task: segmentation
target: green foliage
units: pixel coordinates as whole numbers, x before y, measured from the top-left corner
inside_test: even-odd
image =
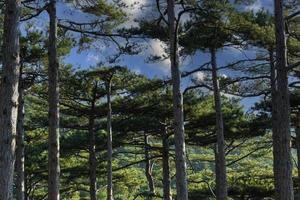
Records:
[[[77,69],[63,62],[63,58],[69,54],[76,44],[80,50],[88,49],[97,38],[83,32],[76,41],[70,33],[59,29],[58,40],[58,51],[60,59],[60,127],[61,199],[81,200],[90,199],[89,192],[89,127],[91,118],[95,118],[94,130],[96,137],[96,147],[98,199],[106,199],[106,175],[107,101],[107,84],[111,81],[112,95],[113,162],[114,200],[129,199],[161,199],[163,194],[162,173],[162,156],[164,131],[167,130],[167,137],[170,144],[170,171],[172,195],[176,198],[175,162],[174,145],[172,88],[170,86],[170,81],[157,78],[151,79],[145,76],[136,74],[125,67],[118,66],[108,67],[100,65],[86,69]],[[231,84],[237,77],[220,77],[220,84],[224,94],[222,97],[226,148],[227,173],[230,197],[234,199],[257,198],[272,198],[274,193],[272,145],[270,115],[271,106],[268,98],[256,105],[252,112],[246,112],[239,98],[233,98],[225,93],[243,94],[250,91],[268,91],[270,82],[265,79],[250,82]],[[270,53],[274,52],[275,45],[274,20],[272,14],[265,10],[241,12],[231,1],[211,0],[213,1],[191,0],[187,1],[177,1],[179,9],[189,8],[185,20],[178,23],[178,33],[181,55],[194,55],[196,51],[205,51],[209,49],[219,49],[230,45],[242,47],[259,48],[257,55],[261,60],[250,64],[235,65],[228,69],[250,76],[269,74],[270,64],[264,60],[266,50]],[[47,195],[47,150],[48,128],[48,84],[46,75],[47,67],[47,45],[48,38],[46,32],[34,30],[34,24],[29,24],[20,38],[21,50],[21,61],[24,66],[22,80],[27,83],[25,102],[25,138],[26,192],[30,199],[44,199]],[[214,199],[215,181],[215,163],[214,146],[216,142],[215,125],[216,120],[213,95],[207,89],[184,92],[184,113],[187,153],[187,160],[190,200]],[[91,0],[72,1],[76,8],[98,19],[84,28],[104,34],[113,33],[127,18],[119,1]],[[139,22],[139,27],[121,30],[129,34],[140,35],[159,40],[167,44],[169,35],[167,24],[162,18],[156,19],[149,19]],[[299,17],[288,22],[289,35],[288,44],[289,62],[297,61],[300,49],[299,36]],[[144,133],[149,134],[149,153],[153,164],[152,173],[156,189],[155,197],[151,197],[145,172],[145,146]],[[292,116],[292,128],[296,125],[299,106],[298,90],[296,89],[291,93]],[[286,3],[287,14],[294,10],[293,5],[299,2],[292,0]],[[191,80],[196,84],[202,83],[210,85],[210,76],[202,80]],[[253,3],[253,1],[236,0],[239,5]],[[120,48],[129,52],[134,43]],[[23,15],[31,14],[31,9],[23,9]],[[166,55],[156,55],[152,59],[166,58]],[[294,76],[299,79],[299,72],[295,71]],[[0,28],[0,39],[2,33]]]

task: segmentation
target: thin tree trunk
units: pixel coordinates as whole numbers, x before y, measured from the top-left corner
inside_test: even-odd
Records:
[[[111,120],[112,116],[111,99],[111,80],[109,80],[106,87],[107,91],[107,107],[108,111],[107,116],[107,154],[107,200],[113,200],[113,192],[112,173],[112,127]]]
[[[296,124],[296,142],[297,158],[297,162],[298,178],[298,189],[297,194],[298,192],[298,198],[296,199],[300,200],[300,113],[299,113],[300,111],[298,111],[297,115]]]
[[[19,104],[18,111],[17,132],[17,138],[16,142],[17,146],[16,151],[16,165],[15,163],[16,169],[16,199],[19,200],[24,200],[25,198],[25,177],[24,172],[25,174],[25,168],[24,164],[25,160],[24,149],[24,135],[25,137],[24,128],[24,90],[22,84],[21,75],[22,77],[22,70],[20,70],[19,89],[19,101],[18,99]]]
[[[95,142],[96,144],[95,138],[94,123],[95,117],[94,112],[95,114],[95,109],[96,93],[97,83],[93,91],[93,99],[91,103],[91,114],[89,120],[89,169],[90,175],[89,173],[90,185],[90,196],[91,200],[97,200],[97,175],[96,171],[97,167],[96,154]]]
[[[51,0],[48,6],[48,11],[50,20],[49,41],[48,54],[49,64],[48,68],[49,90],[49,128],[48,151],[48,200],[60,200],[59,186],[60,168],[59,159],[60,155],[59,134],[59,94],[58,73],[59,65],[57,55],[57,28],[56,5],[56,0]]]
[[[180,88],[181,78],[181,74],[179,68],[178,40],[177,29],[177,25],[175,17],[175,0],[167,0],[168,5],[167,10],[168,10],[169,32],[170,52],[171,72],[172,76],[173,94],[173,107],[174,117],[175,149],[175,154],[176,176],[176,182],[177,200],[187,200],[188,198],[187,176],[186,171],[185,139],[184,130],[183,105],[183,99],[182,94]]]
[[[273,141],[274,170],[275,184],[275,199],[280,200],[290,200],[294,199],[293,190],[292,173],[291,150],[290,144],[291,140],[290,127],[290,107],[289,100],[288,81],[287,58],[287,53],[285,33],[285,23],[283,13],[283,0],[275,0],[275,22],[276,44],[276,70],[277,72],[275,94],[272,97],[272,105],[273,109],[272,114],[276,115],[272,118]]]
[[[163,199],[166,200],[172,200],[171,186],[170,175],[169,156],[169,146],[168,131],[166,126],[164,132],[163,130],[162,141],[162,153],[163,171]]]
[[[144,135],[144,147],[145,165],[145,173],[148,183],[149,193],[150,191],[149,199],[153,199],[152,198],[155,193],[155,189],[154,182],[152,174],[152,163],[150,157],[149,141],[149,137],[145,132]]]
[[[20,16],[20,12],[21,0],[5,0],[5,15],[4,24],[3,47],[3,65],[2,70],[3,70],[1,83],[0,114],[0,200],[13,200],[13,195],[12,191],[13,187],[13,177],[15,157],[16,136],[18,105],[19,64],[20,60],[19,53],[19,29],[18,31]]]
[[[214,100],[216,116],[216,131],[217,143],[215,149],[215,156],[216,164],[215,168],[216,178],[216,199],[219,200],[227,200],[227,189],[226,168],[226,162],[224,148],[225,143],[224,138],[224,128],[222,112],[222,105],[220,91],[218,78],[217,71],[216,50],[215,49],[211,49],[211,53],[212,75],[213,84],[214,96]]]

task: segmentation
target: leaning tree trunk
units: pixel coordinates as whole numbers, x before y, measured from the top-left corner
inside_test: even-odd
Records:
[[[111,80],[109,80],[106,87],[107,91],[107,107],[108,111],[107,116],[107,154],[107,200],[113,200],[113,192],[112,173],[112,127],[111,120],[112,116],[111,99]]]
[[[148,183],[149,193],[148,197],[151,197],[148,199],[152,199],[152,198],[155,193],[155,189],[154,182],[152,174],[152,163],[150,157],[150,150],[149,137],[145,132],[144,134],[144,147],[145,165],[145,173]]]
[[[272,107],[273,109],[272,114],[276,115],[272,119],[273,143],[274,168],[275,186],[275,199],[280,200],[290,200],[294,199],[293,190],[292,172],[291,153],[291,149],[290,144],[291,140],[290,127],[290,108],[289,99],[288,80],[287,57],[287,53],[285,33],[285,23],[283,13],[283,0],[275,0],[275,22],[276,44],[276,84],[273,84],[274,94],[272,97]]]
[[[166,126],[164,131],[163,129],[162,142],[162,154],[163,172],[163,199],[166,200],[172,200],[171,186],[170,175],[169,156],[169,144],[168,131]]]
[[[1,85],[0,112],[0,200],[13,200],[13,195],[12,191],[13,187],[13,177],[15,157],[16,135],[18,105],[19,62],[20,60],[19,53],[19,31],[18,29],[20,17],[20,12],[21,0],[5,0],[5,15],[4,24],[3,47],[3,60]]]
[[[97,83],[93,91],[93,99],[91,103],[91,108],[89,120],[89,171],[90,191],[90,196],[91,200],[97,200],[97,175],[96,171],[97,167],[96,154],[95,142],[96,143],[94,127],[95,113],[95,105],[96,97]]]
[[[58,75],[59,65],[57,55],[57,28],[56,5],[56,0],[51,0],[48,6],[48,11],[50,20],[49,41],[48,54],[49,64],[48,69],[49,95],[48,99],[49,103],[49,128],[48,151],[48,200],[60,200],[59,185],[60,170],[59,157],[60,152],[59,149],[60,145],[59,144],[59,92]]]
[[[219,200],[227,200],[227,190],[226,169],[226,164],[224,148],[225,143],[224,138],[224,128],[222,112],[222,105],[220,91],[218,78],[217,71],[216,50],[215,49],[211,49],[211,54],[212,76],[213,84],[214,96],[214,100],[216,116],[216,131],[217,143],[215,149],[215,160],[216,167],[215,165],[216,181],[216,199]]]
[[[16,170],[16,199],[19,200],[24,200],[25,198],[25,174],[24,176],[25,171],[24,160],[25,162],[24,147],[24,138],[25,134],[24,129],[24,90],[22,84],[22,77],[21,79],[22,74],[22,70],[20,70],[19,89],[19,97],[18,101],[19,105],[18,110],[17,131],[17,138],[16,142],[17,146],[16,151],[16,164],[15,162]]]
[[[175,17],[175,0],[167,0],[168,6],[167,10],[168,10],[169,31],[170,53],[171,71],[172,75],[173,95],[173,109],[174,115],[175,149],[175,154],[176,176],[176,180],[177,200],[187,200],[188,198],[187,176],[186,171],[185,139],[184,132],[183,104],[183,99],[182,94],[180,88],[181,79],[181,75],[179,67],[178,38],[177,29],[176,27],[177,25]]]

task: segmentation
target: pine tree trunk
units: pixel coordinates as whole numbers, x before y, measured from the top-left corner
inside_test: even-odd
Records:
[[[109,80],[106,87],[107,91],[107,108],[108,110],[107,117],[107,157],[108,161],[107,159],[107,200],[113,200],[113,192],[112,173],[112,124],[111,120],[112,116],[111,99],[111,80]]]
[[[60,155],[59,146],[60,148],[59,141],[59,92],[58,75],[59,65],[57,55],[57,28],[56,5],[56,0],[51,0],[48,9],[49,16],[50,20],[49,41],[48,54],[49,64],[48,68],[49,94],[49,128],[48,151],[48,200],[60,200],[59,186],[60,168],[59,159]]]
[[[299,113],[300,111],[298,111],[297,115],[296,128],[295,133],[296,131],[296,142],[297,158],[297,162],[298,178],[298,189],[297,194],[298,192],[298,197],[297,199],[299,200],[300,198],[300,113]]]
[[[187,200],[188,198],[187,176],[186,171],[185,139],[184,130],[183,105],[183,99],[182,94],[180,88],[181,78],[181,74],[179,68],[178,38],[176,27],[175,12],[175,0],[167,0],[168,4],[167,10],[168,10],[169,31],[170,51],[171,72],[172,76],[173,94],[173,109],[174,115],[175,151],[176,178],[176,182],[177,200]]]
[[[164,132],[163,130],[162,141],[162,153],[163,171],[163,199],[166,200],[172,200],[171,186],[170,175],[169,156],[169,142],[167,128],[166,126]]]
[[[93,99],[91,103],[91,114],[89,120],[89,167],[90,191],[90,196],[91,200],[97,200],[97,174],[96,170],[97,168],[96,153],[95,142],[96,144],[95,138],[94,123],[95,117],[94,112],[95,114],[95,108],[96,94],[96,90],[97,86],[95,86],[94,90]]]
[[[4,31],[3,40],[3,59],[1,87],[0,110],[0,200],[12,200],[13,196],[12,192],[13,186],[13,177],[15,157],[16,138],[18,103],[19,65],[20,60],[19,53],[19,29],[18,31],[20,16],[20,12],[21,0],[5,0],[5,7]]]
[[[144,148],[145,166],[145,173],[148,183],[149,192],[148,199],[152,199],[152,198],[155,193],[155,189],[154,182],[152,174],[152,163],[150,157],[149,141],[149,137],[145,132],[144,134]]]
[[[24,161],[25,163],[24,146],[24,135],[25,137],[24,128],[24,91],[21,85],[21,79],[20,77],[19,86],[19,101],[18,99],[19,104],[18,111],[17,132],[17,138],[16,142],[17,146],[16,151],[16,164],[15,162],[16,170],[16,199],[19,200],[24,200],[25,198],[25,176],[24,174],[25,170]]]
[[[274,93],[272,96],[272,113],[274,116],[272,120],[273,140],[274,172],[275,182],[275,199],[280,200],[290,200],[294,199],[293,192],[292,172],[291,153],[291,149],[290,144],[291,140],[290,129],[290,107],[289,100],[288,81],[287,58],[287,53],[285,33],[285,25],[283,13],[283,0],[275,0],[275,16],[276,50],[276,82],[273,86]]]
[[[216,116],[216,131],[217,143],[215,149],[215,162],[216,184],[216,199],[219,200],[227,200],[227,189],[226,168],[226,162],[224,148],[225,144],[224,137],[224,128],[222,112],[222,104],[220,91],[218,78],[217,71],[216,50],[215,49],[211,49],[211,54],[212,76],[213,84],[214,96],[214,100]]]

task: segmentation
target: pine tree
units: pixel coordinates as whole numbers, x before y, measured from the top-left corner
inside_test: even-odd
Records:
[[[49,93],[48,101],[49,105],[49,128],[48,151],[48,200],[60,200],[59,185],[60,172],[59,155],[60,157],[59,130],[59,79],[58,75],[59,65],[57,54],[57,28],[56,5],[56,0],[51,0],[48,6],[48,11],[50,20],[48,56],[49,62],[48,71],[49,89],[48,93]]]
[[[293,192],[292,170],[291,153],[290,140],[291,142],[290,125],[290,112],[289,93],[288,84],[287,53],[286,40],[285,29],[285,25],[283,13],[283,0],[275,0],[275,25],[276,47],[276,63],[275,67],[276,71],[276,83],[272,85],[272,90],[274,90],[272,97],[272,120],[273,142],[274,167],[275,187],[275,198],[279,200],[290,200],[294,199]]]
[[[181,74],[179,68],[178,38],[178,29],[177,22],[175,18],[175,0],[167,0],[168,5],[167,8],[168,16],[169,34],[170,52],[171,72],[172,76],[173,94],[174,123],[175,143],[175,150],[176,158],[175,156],[176,168],[176,183],[177,199],[183,200],[187,200],[188,198],[187,173],[186,175],[186,157],[185,142],[184,129],[183,106],[183,99],[182,94],[180,89],[181,79]]]
[[[17,0],[6,0],[4,3],[5,9],[3,43],[3,70],[1,82],[1,87],[0,94],[1,92],[0,109],[0,184],[0,199],[7,200],[13,200],[13,195],[12,191],[13,183],[13,177],[15,157],[16,134],[17,122],[18,104],[19,64],[19,32],[18,28],[19,26],[21,1]]]

